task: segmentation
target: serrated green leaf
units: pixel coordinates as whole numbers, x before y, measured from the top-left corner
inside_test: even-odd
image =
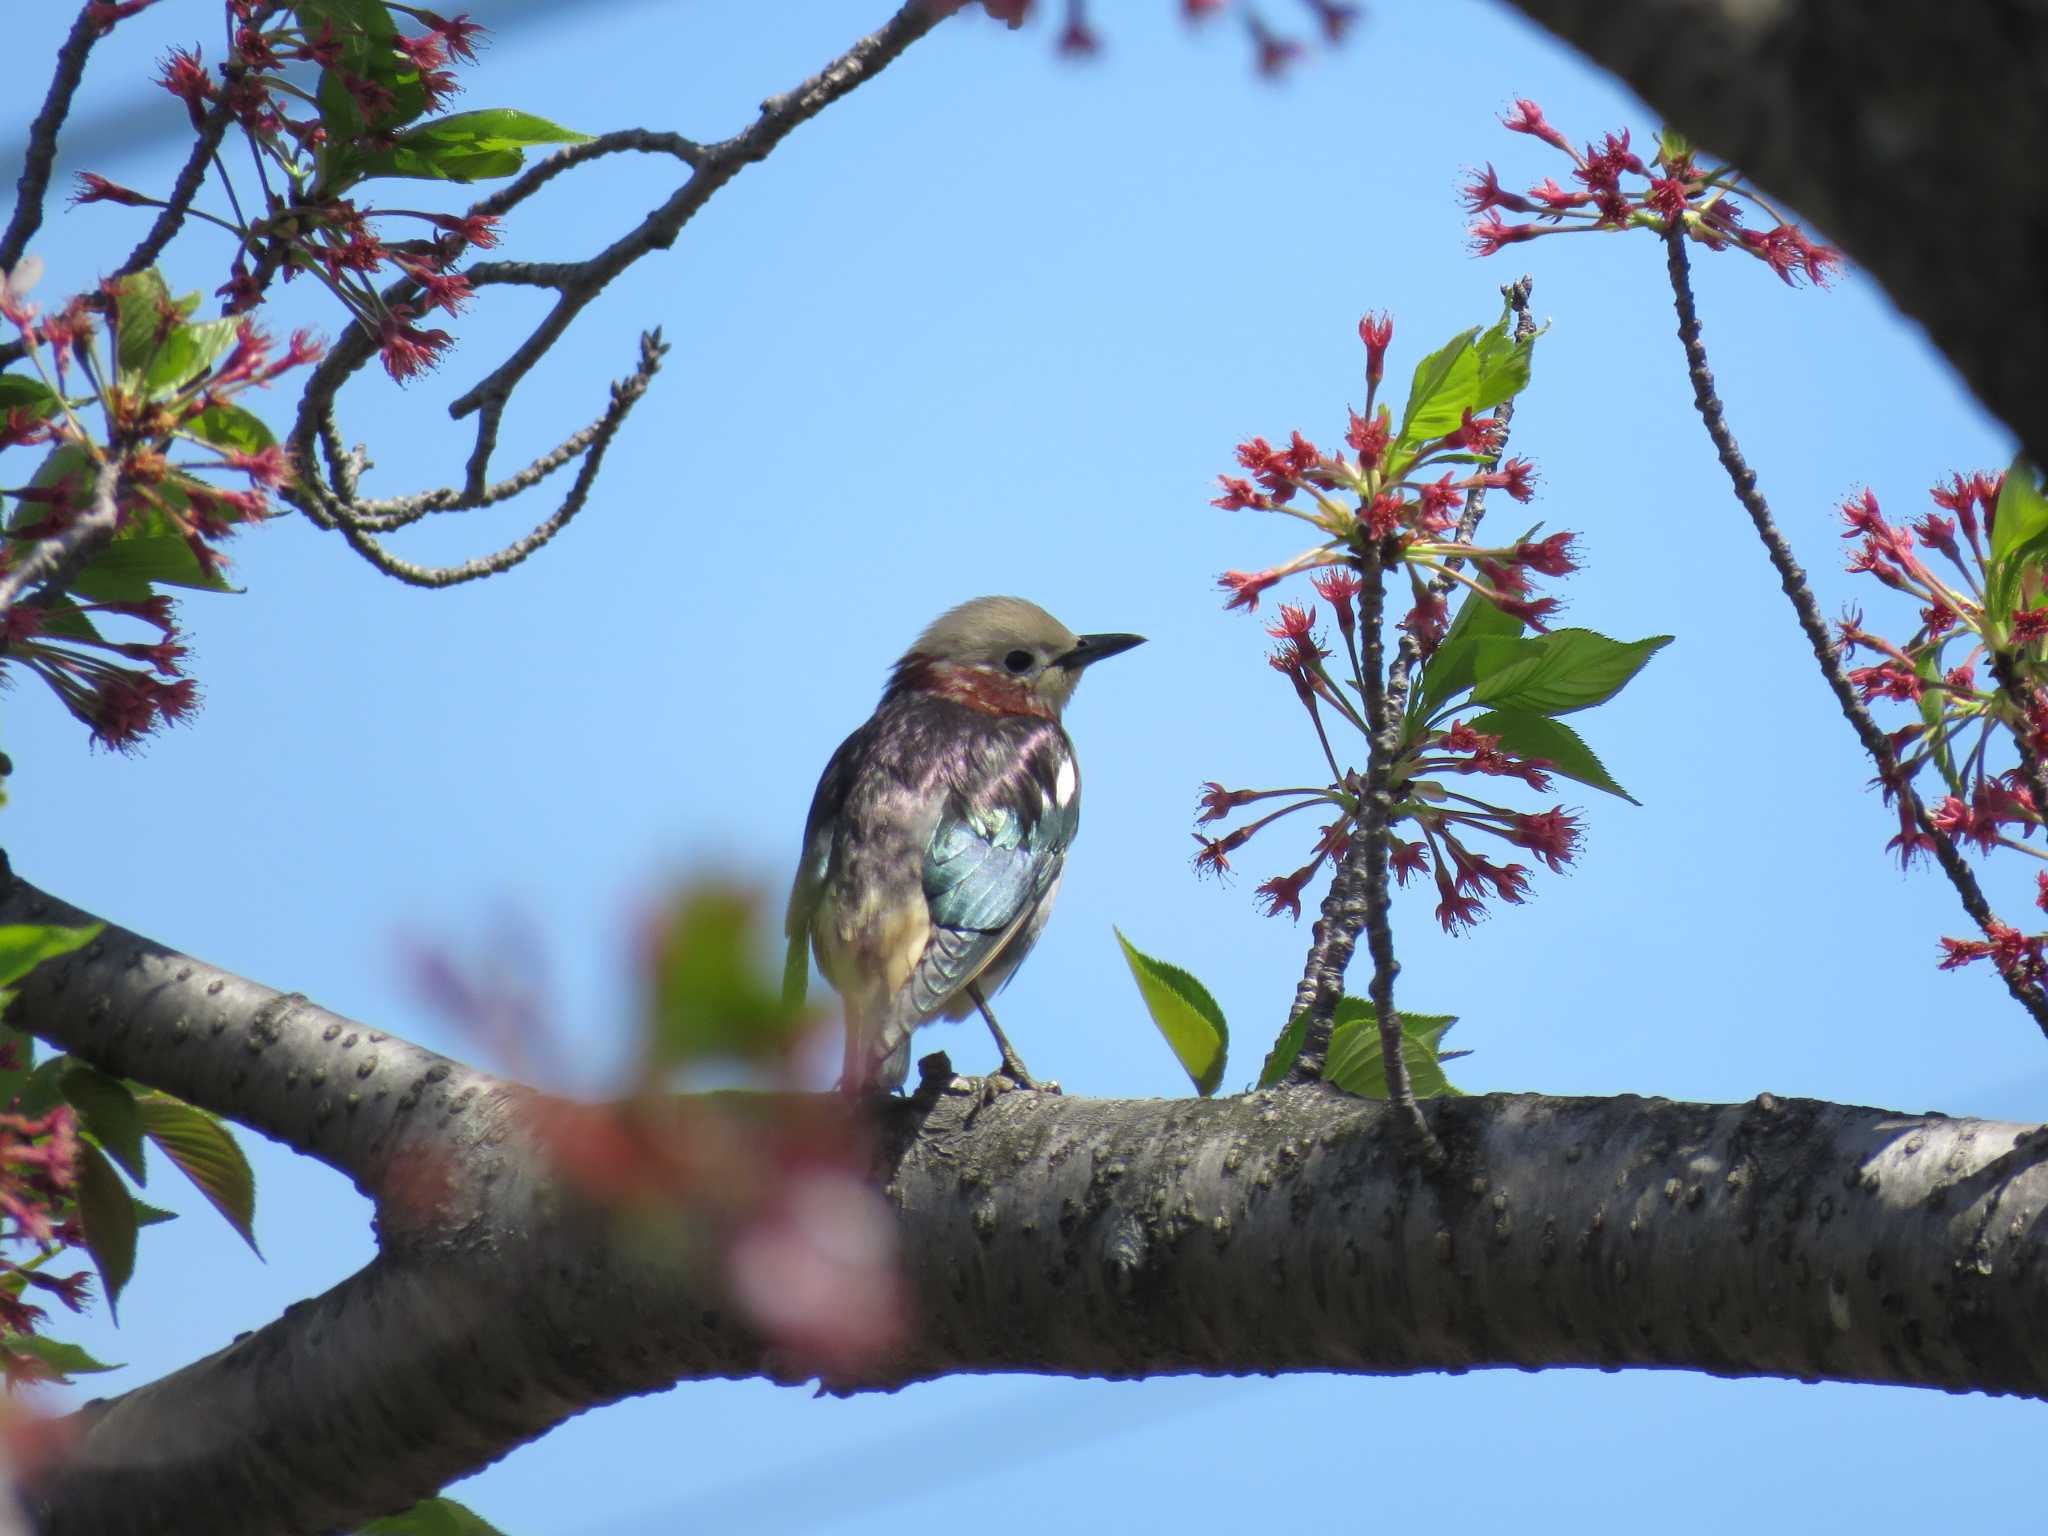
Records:
[[[256,453],[274,445],[276,440],[270,428],[255,414],[231,402],[217,402],[183,423],[181,430],[217,449],[246,453]]]
[[[1561,629],[1517,643],[1521,648],[1512,663],[1489,669],[1486,663],[1486,647],[1482,647],[1481,674],[1473,690],[1473,702],[1500,708],[1533,711],[1549,715],[1570,713],[1599,704],[1616,694],[1672,636],[1655,636],[1632,642],[1619,642],[1585,629]]]
[[[1479,368],[1467,405],[1476,412],[1487,410],[1512,398],[1526,388],[1530,380],[1534,344],[1544,332],[1535,329],[1528,337],[1518,339],[1512,334],[1516,318],[1511,306],[1505,306],[1501,318],[1483,333],[1473,345]]]
[[[177,1219],[179,1213],[153,1205],[137,1197],[133,1199],[138,1227],[144,1228]]]
[[[1256,1084],[1257,1089],[1264,1090],[1277,1086],[1293,1066],[1305,1044],[1308,1014],[1304,1009],[1292,1016],[1266,1057]]]
[[[1479,376],[1479,359],[1472,347],[1482,328],[1476,326],[1463,331],[1416,364],[1396,441],[1397,447],[1441,436],[1460,423],[1469,392]]]
[[[1336,1013],[1325,1077],[1330,1083],[1358,1096],[1376,1098],[1388,1097],[1383,1049],[1376,1014],[1370,1000],[1346,997]],[[1403,1013],[1399,1014],[1403,1035],[1403,1052],[1412,1091],[1418,1099],[1442,1096],[1462,1096],[1461,1091],[1450,1084],[1440,1065],[1439,1050],[1442,1037],[1456,1021],[1456,1016]]]
[[[1202,1096],[1212,1095],[1221,1083],[1227,1058],[1228,1030],[1223,1013],[1205,986],[1186,970],[1155,958],[1137,949],[1117,928],[1115,934],[1149,1014]]]
[[[513,174],[524,166],[524,147],[585,142],[590,137],[533,115],[509,109],[483,109],[431,119],[399,135],[387,149],[365,156],[356,165],[363,177],[383,176],[468,182]]]
[[[143,1127],[134,1096],[126,1084],[82,1062],[67,1068],[60,1081],[60,1092],[78,1113],[86,1131],[139,1183],[146,1183]]]
[[[1522,756],[1544,760],[1550,771],[1635,803],[1640,804],[1607,771],[1599,759],[1571,727],[1549,716],[1527,711],[1488,711],[1466,721],[1473,730],[1499,737],[1504,747]]]
[[[1333,1012],[1331,1044],[1324,1074],[1327,1081],[1360,1097],[1387,1097],[1383,1057],[1372,1002],[1346,994]],[[1411,1087],[1418,1098],[1460,1093],[1445,1079],[1440,1062],[1469,1052],[1438,1054],[1441,1037],[1456,1021],[1456,1016],[1402,1013],[1405,1058],[1409,1063]],[[1292,1018],[1267,1059],[1257,1085],[1261,1089],[1275,1087],[1293,1066],[1305,1043],[1308,1012],[1303,1011]]]
[[[154,1092],[137,1096],[136,1104],[147,1137],[182,1171],[260,1257],[253,1231],[255,1184],[252,1170],[230,1131],[211,1115],[168,1095]]]
[[[32,1334],[9,1333],[0,1337],[0,1349],[12,1355],[37,1362],[43,1369],[38,1376],[59,1385],[67,1385],[71,1376],[112,1371],[123,1367],[101,1362],[79,1345]]]
[[[132,1195],[100,1148],[86,1143],[79,1148],[74,1193],[85,1245],[99,1273],[110,1313],[118,1322],[117,1297],[134,1274],[138,1226]]]
[[[1421,724],[1450,700],[1474,685],[1478,649],[1483,641],[1519,639],[1524,629],[1523,621],[1502,611],[1497,605],[1468,590],[1441,642],[1424,667],[1412,693],[1408,715],[1411,727]]]
[[[357,1536],[502,1536],[498,1529],[458,1502],[439,1496],[422,1501],[403,1513],[380,1518],[358,1528]]]
[[[73,928],[48,925],[0,925],[0,985],[13,985],[44,961],[82,948],[103,932],[104,924],[94,923],[83,927]]]

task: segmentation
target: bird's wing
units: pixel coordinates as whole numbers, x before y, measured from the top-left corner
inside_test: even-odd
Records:
[[[1037,908],[1058,879],[1079,818],[1071,768],[1060,772],[1068,750],[1056,727],[1011,760],[999,776],[951,794],[926,849],[922,880],[932,926],[927,945],[899,1000],[918,1021],[933,1015],[981,973]]]
[[[783,981],[784,999],[793,1006],[804,1001],[808,988],[812,924],[823,893],[838,819],[847,799],[857,759],[874,726],[871,721],[850,735],[840,746],[821,775],[806,822],[802,851],[786,909],[785,932],[788,942]]]

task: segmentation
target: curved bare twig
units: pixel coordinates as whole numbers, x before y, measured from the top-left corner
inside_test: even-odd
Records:
[[[387,574],[416,585],[445,586],[506,570],[549,541],[583,504],[605,446],[659,364],[659,340],[644,338],[640,371],[616,385],[605,413],[509,477],[490,478],[505,408],[519,385],[589,303],[631,265],[654,250],[667,249],[693,215],[745,166],[765,158],[792,130],[879,72],[934,26],[950,8],[908,0],[888,22],[799,86],[764,102],[756,121],[735,137],[706,146],[673,133],[629,128],[556,152],[470,208],[470,215],[503,216],[567,170],[601,157],[624,152],[668,154],[690,166],[690,174],[665,201],[625,235],[580,262],[474,262],[465,273],[473,287],[524,286],[553,289],[557,302],[524,341],[497,367],[450,405],[451,417],[477,416],[476,435],[461,484],[394,498],[363,500],[356,485],[368,462],[365,449],[344,449],[334,410],[337,394],[377,353],[376,339],[357,324],[346,330],[308,381],[288,443],[300,478],[285,496],[318,526],[340,532],[354,550]],[[407,526],[428,514],[480,508],[520,494],[580,457],[584,466],[563,506],[521,539],[458,567],[421,567],[394,555],[375,537]],[[387,306],[416,298],[418,286],[405,277],[384,290]]]

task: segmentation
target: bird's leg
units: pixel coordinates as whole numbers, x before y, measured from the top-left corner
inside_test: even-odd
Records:
[[[1030,1074],[1004,1034],[976,980],[968,984],[966,991],[987,1024],[1001,1054],[1001,1074],[1020,1087],[1035,1090],[1041,1086]]]

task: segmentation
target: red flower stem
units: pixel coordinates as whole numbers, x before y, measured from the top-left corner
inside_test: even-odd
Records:
[[[1752,521],[1840,709],[1877,768],[1880,783],[1901,798],[1913,824],[1930,842],[1937,860],[1971,919],[1989,937],[1997,920],[1974,875],[1951,838],[1936,825],[1907,778],[1902,776],[1890,743],[1848,681],[1804,572],[1795,560],[1727,424],[1701,338],[1682,235],[1675,231],[1666,235],[1667,267],[1696,407],[1737,498]],[[2006,974],[2008,990],[2048,1037],[2048,999],[2039,987]]]

